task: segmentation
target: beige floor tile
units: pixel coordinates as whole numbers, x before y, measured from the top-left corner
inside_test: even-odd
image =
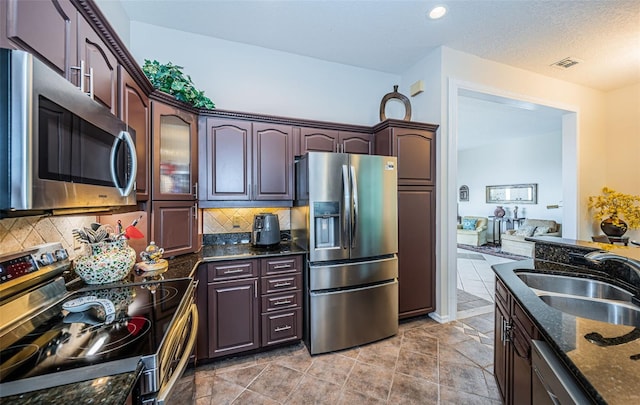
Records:
[[[391,385],[393,370],[374,366],[368,364],[357,362],[352,371],[345,384],[345,388],[350,391],[359,392],[368,396],[383,400],[387,399]]]
[[[339,399],[341,392],[341,386],[306,375],[301,381],[286,401],[286,405],[304,405],[308,404],[321,405],[334,405]]]
[[[396,373],[394,378],[388,403],[396,405],[413,404],[438,404],[438,385],[434,383],[418,378],[406,375]]]
[[[265,369],[256,379],[254,379],[248,387],[249,390],[263,395],[280,402],[284,401],[291,393],[303,376],[301,372],[277,364],[271,363]]]
[[[395,374],[400,373],[427,380],[436,384],[438,383],[438,359],[437,355],[430,355],[413,352],[405,350],[403,346],[400,352]]]
[[[261,373],[267,366],[267,364],[259,364],[257,365],[252,365],[247,367],[239,368],[235,367],[227,370],[222,370],[218,371],[217,376],[220,378],[238,385],[245,388]]]
[[[451,363],[440,362],[439,373],[439,381],[441,386],[446,386],[456,390],[479,395],[484,397],[488,397],[489,393],[482,369],[476,366]]]
[[[313,363],[307,371],[307,374],[331,383],[337,384],[342,387],[354,366],[356,361],[354,358],[347,357],[340,354],[331,354],[333,355],[318,357],[313,359]]]
[[[276,405],[280,403],[268,397],[255,392],[248,390],[244,390],[240,396],[233,401],[233,405]]]

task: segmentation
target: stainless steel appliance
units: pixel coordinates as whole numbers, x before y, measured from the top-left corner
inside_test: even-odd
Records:
[[[270,247],[277,246],[280,242],[280,235],[279,220],[276,214],[265,213],[261,213],[254,216],[252,239],[252,243],[254,246],[265,247]]]
[[[54,214],[76,211],[107,211],[116,207],[136,205],[135,184],[137,166],[135,146],[131,132],[123,122],[111,114],[107,108],[92,99],[46,65],[28,53],[17,50],[0,49],[0,172],[7,174],[0,179],[0,216],[32,215],[36,211],[47,211]]]
[[[305,316],[305,340],[312,354],[334,351],[363,344],[395,335],[398,329],[397,240],[397,162],[395,157],[361,155],[337,153],[309,152],[296,163],[297,189],[297,204],[292,210],[292,236],[295,242],[309,250],[305,282],[307,306]]]
[[[545,341],[533,340],[531,348],[531,358],[533,374],[532,379],[532,403],[538,405],[550,404],[551,405],[587,404],[592,403],[583,392],[576,380],[569,373],[561,361]]]
[[[69,268],[68,258],[58,252],[63,248],[54,246],[45,251],[41,249],[31,250],[0,258],[0,270],[2,285],[12,283],[16,287],[14,280],[38,273],[51,273],[54,277],[34,287],[4,297],[0,305],[0,311],[3,315],[0,327],[0,396],[10,401],[14,395],[23,395],[31,391],[128,372],[135,372],[142,363],[142,373],[134,390],[136,396],[133,403],[152,404],[165,404],[177,390],[177,386],[187,365],[195,343],[198,316],[194,300],[194,282],[187,278],[152,282],[144,282],[105,286],[86,287],[77,291],[68,292],[63,277],[54,278],[56,274]]]

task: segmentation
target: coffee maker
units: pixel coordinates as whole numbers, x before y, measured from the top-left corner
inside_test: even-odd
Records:
[[[261,213],[254,216],[252,238],[252,245],[258,247],[270,247],[277,246],[280,242],[280,234],[279,221],[277,215],[268,213]]]

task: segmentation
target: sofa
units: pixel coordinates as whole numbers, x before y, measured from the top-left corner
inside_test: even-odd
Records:
[[[457,224],[457,243],[466,245],[479,246],[487,244],[486,233],[488,226],[488,218],[486,217],[463,216],[461,219],[461,224]]]
[[[530,219],[526,219],[517,229],[508,230],[501,235],[501,252],[522,256],[533,257],[534,253],[534,242],[525,241],[525,237],[550,236],[555,236],[560,237],[561,233],[560,229],[561,225],[552,220]]]

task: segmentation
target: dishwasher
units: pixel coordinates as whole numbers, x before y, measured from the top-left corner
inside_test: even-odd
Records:
[[[538,340],[532,340],[532,346],[531,361],[533,373],[532,378],[532,403],[536,405],[567,405],[574,404],[578,405],[594,403],[586,395],[575,379],[568,371],[561,361],[546,342]]]

